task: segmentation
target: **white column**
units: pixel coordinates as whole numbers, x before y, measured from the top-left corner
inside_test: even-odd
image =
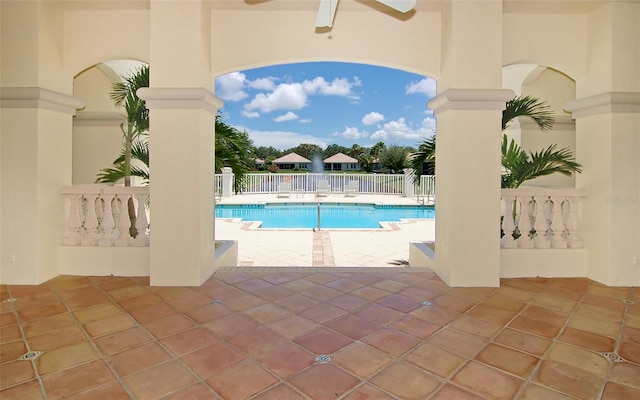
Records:
[[[64,198],[60,193],[61,188],[71,184],[71,144],[72,116],[83,103],[79,100],[64,94],[36,87],[0,88],[0,128],[1,136],[0,157],[1,212],[0,219],[0,283],[21,284],[37,284],[59,275],[58,247],[63,244],[67,223],[64,211]],[[78,238],[72,235],[71,240],[76,243]]]
[[[576,121],[576,158],[583,166],[583,173],[576,175],[576,187],[585,190],[587,196],[580,204],[581,231],[588,254],[588,277],[607,285],[640,286],[640,81],[638,77],[640,65],[640,8],[635,2],[612,2],[589,13],[587,26],[588,36],[585,76],[576,80],[577,100],[567,103],[564,108],[571,112]]]
[[[151,284],[157,286],[199,286],[214,272],[214,188],[212,183],[214,175],[214,123],[215,113],[222,103],[208,91],[202,88],[173,89],[147,88],[139,90],[139,95],[146,100],[150,113],[150,163],[153,167],[150,180],[150,195],[152,217],[150,253],[151,271]]]
[[[439,95],[428,104],[437,115],[436,154],[436,239],[434,271],[450,286],[498,286],[500,269],[500,219],[501,213],[500,172],[501,114],[507,100],[514,96],[511,90],[471,90],[451,89]]]

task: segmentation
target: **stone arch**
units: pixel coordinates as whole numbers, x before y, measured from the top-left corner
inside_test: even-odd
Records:
[[[538,151],[555,143],[558,148],[569,148],[576,155],[575,122],[570,114],[564,110],[564,105],[576,98],[576,81],[563,72],[550,66],[535,64],[513,64],[503,67],[503,87],[513,90],[517,95],[529,95],[548,102],[555,115],[556,122],[550,132],[542,133],[532,121],[523,118],[510,124],[506,131],[509,138],[516,140],[525,151]],[[553,187],[575,187],[575,176],[568,177],[560,174],[554,174],[533,180],[529,184],[534,186]]]
[[[83,100],[85,104],[84,108],[78,111],[73,123],[72,140],[72,179],[74,184],[82,184],[94,182],[100,169],[108,167],[118,155],[122,147],[122,135],[119,125],[125,120],[124,112],[116,108],[109,96],[111,89],[111,84],[120,80],[122,76],[144,63],[141,61],[130,59],[113,59],[101,61],[83,69],[73,77],[73,96]]]

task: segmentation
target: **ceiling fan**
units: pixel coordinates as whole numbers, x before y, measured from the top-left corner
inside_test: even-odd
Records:
[[[315,25],[317,27],[332,27],[337,5],[339,0],[320,0],[318,12]],[[376,1],[402,13],[408,12],[415,7],[417,0],[376,0]]]

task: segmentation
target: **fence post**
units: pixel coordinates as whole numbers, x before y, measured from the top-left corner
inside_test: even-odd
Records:
[[[415,193],[414,185],[413,180],[414,174],[412,169],[404,169],[403,190],[403,196],[406,197],[413,197]]]
[[[234,176],[231,167],[222,167],[222,197],[230,197],[233,192],[233,178]]]

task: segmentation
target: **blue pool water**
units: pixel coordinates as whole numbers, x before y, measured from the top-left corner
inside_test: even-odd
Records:
[[[368,228],[366,229],[381,228],[379,221],[398,221],[402,219],[435,219],[435,209],[431,206],[397,206],[361,204],[320,203],[320,213],[321,229]],[[239,218],[246,221],[263,221],[261,228],[317,228],[318,210],[318,203],[280,203],[276,204],[228,205],[216,205],[215,210],[215,218]]]

